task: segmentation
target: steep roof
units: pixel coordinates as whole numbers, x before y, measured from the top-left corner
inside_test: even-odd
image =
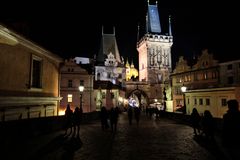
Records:
[[[104,65],[105,58],[106,58],[109,53],[110,55],[110,51],[113,54],[119,64],[123,63],[121,61],[121,60],[117,44],[115,36],[115,32],[114,34],[105,34],[103,33],[102,35],[101,44],[99,52],[97,56],[97,65]]]
[[[147,32],[154,33],[161,33],[161,28],[159,16],[157,4],[156,5],[152,5],[148,4],[147,22]]]

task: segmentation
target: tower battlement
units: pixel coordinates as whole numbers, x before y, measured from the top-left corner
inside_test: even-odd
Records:
[[[146,41],[156,42],[169,43],[173,43],[173,36],[162,35],[152,34],[145,34],[139,41],[137,44],[137,48],[143,43]]]

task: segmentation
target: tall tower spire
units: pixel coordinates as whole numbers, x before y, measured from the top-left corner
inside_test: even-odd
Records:
[[[151,32],[150,33],[160,34],[161,32],[161,28],[159,16],[157,1],[155,5],[150,5],[148,0],[148,8],[146,20],[146,25],[147,33]]]
[[[137,43],[139,40],[139,33],[140,27],[138,22],[137,31]]]
[[[171,15],[169,15],[169,36],[173,36],[172,35],[171,22]]]
[[[102,24],[102,35],[104,35],[104,26]]]

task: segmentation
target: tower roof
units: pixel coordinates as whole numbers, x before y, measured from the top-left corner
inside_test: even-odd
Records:
[[[161,33],[161,28],[159,16],[157,4],[156,5],[152,5],[148,4],[148,10],[146,22],[147,24],[146,23],[147,27],[147,32],[154,33]]]
[[[117,61],[117,62],[121,64],[121,60],[117,44],[115,36],[115,33],[111,34],[106,34],[102,33],[101,45],[100,48],[99,52],[97,56],[97,64],[99,65],[103,65],[105,60],[105,59],[110,52],[113,54]]]

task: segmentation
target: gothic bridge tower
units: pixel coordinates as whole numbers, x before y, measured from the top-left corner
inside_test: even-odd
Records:
[[[171,47],[173,43],[173,37],[172,35],[170,17],[169,18],[169,29],[168,33],[164,34],[162,33],[157,3],[153,5],[148,3],[148,9],[146,17],[146,32],[144,36],[140,40],[137,44],[137,48],[139,55],[139,81],[145,82],[149,85],[148,89],[148,95],[150,103],[158,101],[159,102],[163,101],[164,98],[163,95],[164,88],[168,87],[169,83],[169,73],[171,72],[172,68],[171,51]]]

